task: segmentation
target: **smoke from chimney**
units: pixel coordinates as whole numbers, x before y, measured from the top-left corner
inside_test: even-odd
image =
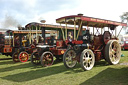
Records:
[[[17,28],[19,26],[20,26],[18,21],[14,18],[11,16],[6,15],[4,20],[1,25],[2,25],[3,28],[13,28],[11,27],[15,28],[13,27]]]

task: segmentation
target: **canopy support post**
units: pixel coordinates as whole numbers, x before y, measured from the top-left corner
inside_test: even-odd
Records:
[[[118,37],[123,27],[123,25],[117,36]]]
[[[29,28],[30,30],[29,41],[31,45],[31,28]]]
[[[37,36],[38,38],[37,33],[37,25],[36,27],[36,44],[38,44],[38,39]]]
[[[117,34],[116,26],[115,29],[115,38]]]
[[[82,24],[82,20],[78,29],[78,32],[76,40],[77,40],[81,29]]]
[[[11,45],[11,43],[10,32],[9,33],[9,45]]]
[[[65,37],[66,35],[66,41],[67,39],[67,22],[66,25],[65,35],[66,33]]]
[[[76,40],[75,36],[76,38],[76,23],[74,18],[74,40]]]
[[[94,34],[94,26],[93,28],[93,36]]]
[[[15,46],[14,41],[14,32],[13,35],[13,48]]]
[[[60,24],[63,37],[64,42],[65,41],[64,32],[62,28],[61,23]]]

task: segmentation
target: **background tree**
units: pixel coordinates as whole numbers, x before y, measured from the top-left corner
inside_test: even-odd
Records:
[[[127,30],[128,24],[128,12],[125,12],[120,16],[122,23],[127,23],[127,26],[125,30],[126,34],[128,34],[128,28]]]

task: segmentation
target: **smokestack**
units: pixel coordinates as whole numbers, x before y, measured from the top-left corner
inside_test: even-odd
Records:
[[[78,16],[83,16],[83,14],[81,13],[79,13]]]
[[[40,20],[41,23],[45,23],[47,21],[43,20]]]
[[[27,30],[25,28],[20,25],[18,25],[17,29],[18,27],[18,30]]]

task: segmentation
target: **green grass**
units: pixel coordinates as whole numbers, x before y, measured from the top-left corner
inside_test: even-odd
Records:
[[[125,56],[126,57],[121,57],[121,60],[119,64],[117,65],[109,65],[103,60],[99,62],[96,62],[96,63],[92,70],[88,71],[83,71],[79,64],[73,69],[66,69],[62,62],[54,62],[57,63],[49,67],[45,67],[37,66],[32,65],[30,61],[25,63],[13,63],[12,59],[8,59],[8,57],[0,55],[0,59],[4,58],[4,60],[0,60],[0,85],[128,85],[128,52],[126,51],[122,51],[122,52]]]

